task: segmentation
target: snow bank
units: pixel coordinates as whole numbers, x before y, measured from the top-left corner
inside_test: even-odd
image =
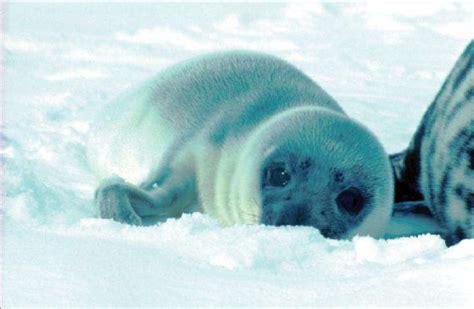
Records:
[[[449,306],[464,305],[473,301],[472,276],[474,269],[474,241],[465,241],[447,250],[441,238],[432,235],[386,240],[377,240],[367,237],[357,237],[351,241],[338,241],[325,239],[313,228],[297,227],[236,226],[223,229],[204,215],[194,214],[153,227],[134,227],[99,219],[82,219],[78,224],[55,226],[7,226],[5,237],[4,303],[7,307],[24,305],[85,306],[93,304],[100,306],[117,306],[160,305],[164,306],[243,305],[313,306],[320,305],[416,305],[420,306],[441,305]]]

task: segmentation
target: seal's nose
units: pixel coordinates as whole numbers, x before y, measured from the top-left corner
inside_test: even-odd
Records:
[[[306,225],[309,221],[309,208],[305,205],[291,205],[280,213],[276,219],[275,226],[292,225]]]

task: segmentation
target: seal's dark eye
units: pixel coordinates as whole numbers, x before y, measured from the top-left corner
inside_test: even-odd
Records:
[[[289,171],[285,168],[285,164],[283,163],[275,163],[270,166],[267,170],[266,175],[266,183],[274,187],[284,187],[290,182],[291,178]]]
[[[354,187],[350,187],[339,194],[336,200],[338,207],[344,210],[350,214],[355,215],[359,213],[362,209],[364,205],[364,198],[360,190]]]

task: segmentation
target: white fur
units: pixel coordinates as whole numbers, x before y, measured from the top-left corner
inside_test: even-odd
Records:
[[[349,231],[346,235],[367,234],[380,236],[391,214],[393,193],[392,175],[387,156],[375,137],[366,129],[346,116],[338,105],[328,94],[301,72],[287,63],[272,56],[249,52],[228,52],[199,57],[170,68],[125,96],[112,103],[98,121],[98,125],[92,130],[88,150],[91,165],[100,179],[115,173],[135,184],[146,183],[160,176],[151,173],[157,166],[164,165],[171,170],[170,181],[176,189],[181,182],[193,179],[197,193],[196,210],[200,210],[215,218],[223,225],[239,223],[251,224],[258,223],[261,215],[260,184],[261,162],[272,150],[289,140],[295,140],[302,149],[316,149],[322,153],[329,149],[334,153],[340,152],[341,164],[348,164],[355,159],[370,174],[379,175],[377,183],[368,184],[373,190],[376,202],[373,209],[363,222]],[[352,134],[351,147],[339,150],[338,134]],[[276,140],[268,137],[277,127],[282,132]],[[336,159],[331,156],[326,157],[328,165]],[[303,132],[301,128],[312,130],[312,134]],[[317,123],[323,125],[325,129],[318,130]],[[180,146],[170,150],[178,141]],[[360,181],[364,182],[364,175],[360,175]],[[171,159],[164,162],[166,155]]]

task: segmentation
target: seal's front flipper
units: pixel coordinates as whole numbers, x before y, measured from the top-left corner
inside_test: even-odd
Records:
[[[394,215],[399,214],[412,214],[419,215],[427,217],[432,217],[432,214],[428,206],[426,201],[417,201],[409,202],[411,201],[407,201],[405,202],[395,203],[394,206],[393,213]]]
[[[119,222],[135,225],[151,225],[167,218],[167,212],[166,206],[167,202],[163,193],[160,199],[156,193],[153,195],[134,185],[127,183],[119,178],[115,177],[110,179],[105,180],[95,193],[96,205],[100,208],[100,218],[109,218]]]
[[[402,152],[390,155],[389,157],[394,177],[395,191],[394,203],[417,202],[425,201],[419,185],[420,169],[419,146],[416,141],[411,143],[407,150]]]
[[[175,218],[180,216],[185,212],[192,212],[195,208],[197,196],[191,178],[172,178],[160,186],[144,187],[131,184],[118,177],[114,177],[104,180],[96,192],[95,198],[95,202],[99,209],[101,218],[109,218],[119,222],[135,225],[151,225],[158,222],[162,222],[169,218]]]
[[[135,225],[144,225],[141,219],[131,206],[130,200],[128,197],[128,192],[122,188],[123,181],[117,181],[115,184],[108,180],[97,189],[95,196],[95,202],[99,209],[101,218],[112,219],[119,222]]]

